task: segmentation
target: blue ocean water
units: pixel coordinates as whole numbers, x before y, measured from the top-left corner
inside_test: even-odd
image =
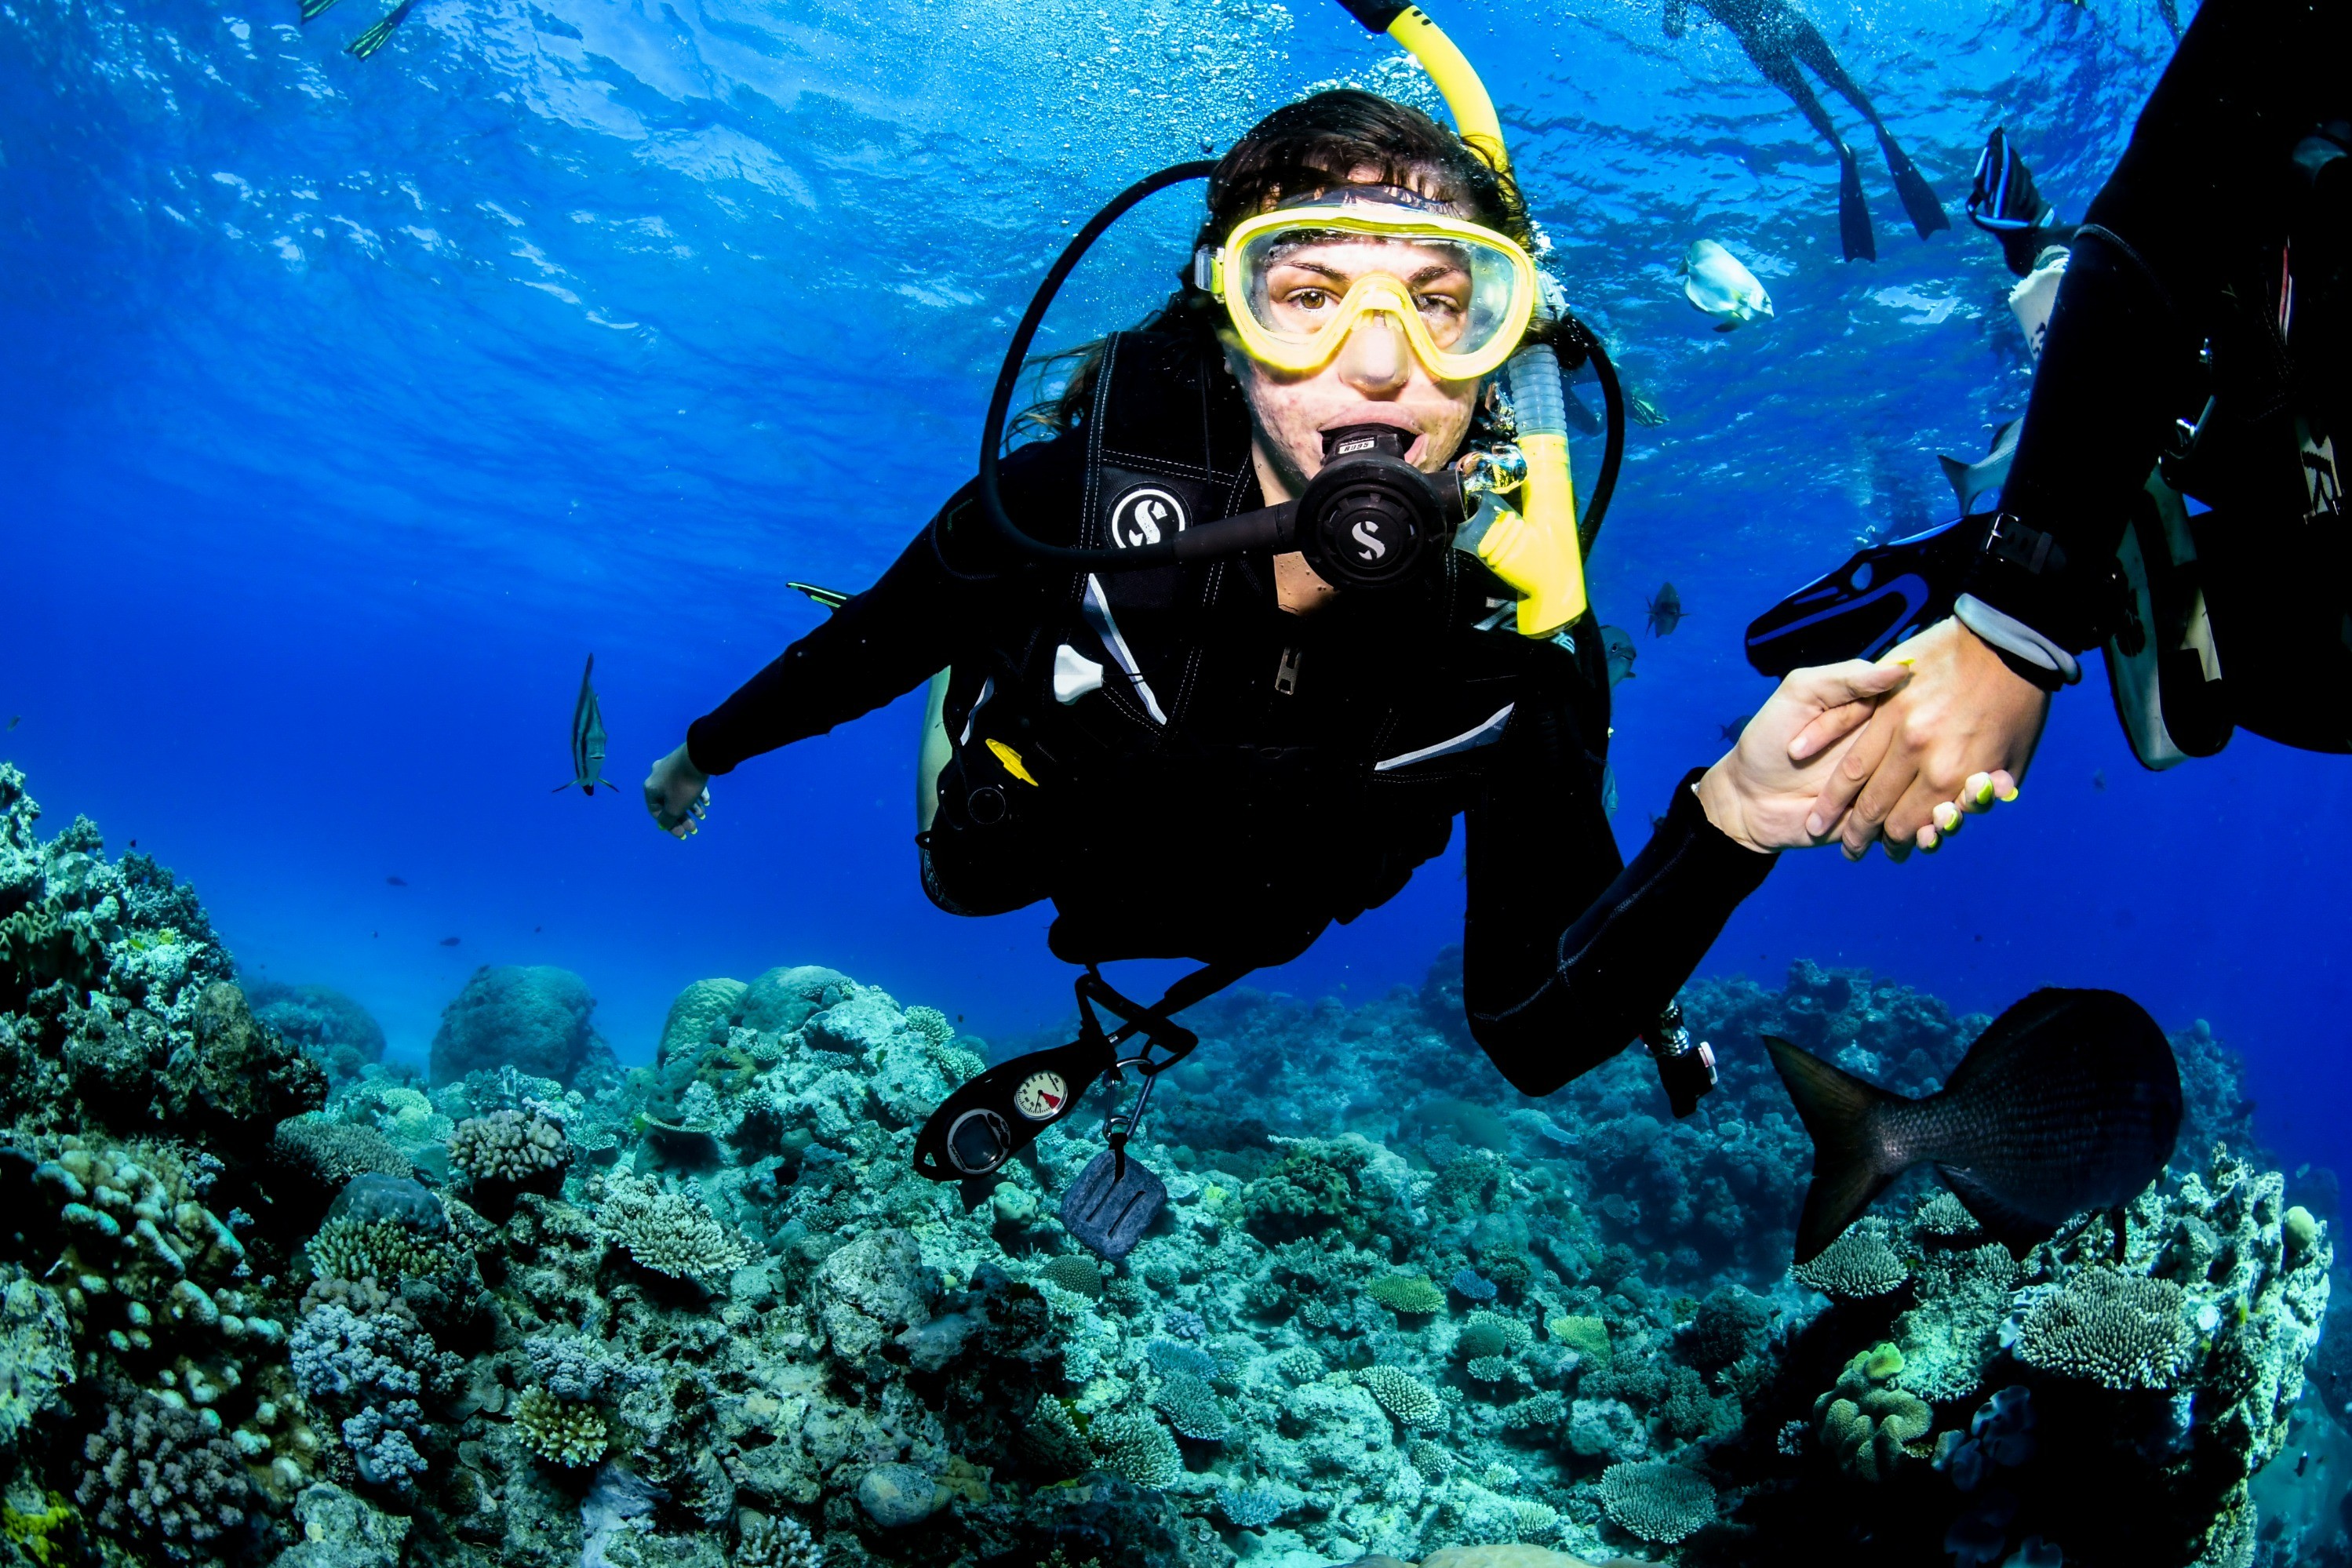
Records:
[[[360,63],[340,50],[373,16],[354,0],[299,28],[290,2],[12,0],[0,7],[0,745],[54,814],[84,812],[192,879],[247,971],[352,992],[414,1056],[476,965],[553,962],[587,977],[625,1060],[648,1054],[671,997],[696,977],[824,962],[1003,1037],[1056,1024],[1070,977],[1042,950],[1043,914],[955,921],[922,899],[909,844],[917,698],[719,781],[708,831],[683,847],[652,831],[634,797],[554,795],[581,661],[592,650],[623,783],[819,614],[785,580],[862,588],[971,467],[982,402],[1006,331],[1068,227],[1142,172],[1224,145],[1263,112],[1320,82],[1428,90],[1333,6],[1306,4],[800,5],[423,0],[383,53]],[[1618,831],[1630,852],[1669,789],[1766,690],[1738,655],[1746,620],[1873,532],[1942,516],[1937,452],[1975,453],[2028,384],[1997,252],[1965,226],[1918,243],[1867,152],[1881,259],[1837,260],[1833,163],[1719,27],[1667,41],[1652,5],[1459,2],[1441,18],[1485,72],[1571,293],[1669,423],[1636,431],[1592,581],[1604,619],[1638,627],[1643,596],[1671,579],[1691,613],[1617,694]],[[1795,958],[1858,966],[1987,1011],[2050,982],[2124,988],[2173,1029],[2200,1016],[2247,1057],[2263,1133],[2287,1159],[2344,1163],[2339,870],[2352,846],[2352,770],[2252,739],[2160,778],[2133,764],[2095,679],[2063,698],[2022,797],[1934,859],[1851,867],[1829,853],[1790,858],[1727,931],[1706,968],[1773,979]],[[2018,5],[1911,1],[1808,6],[1955,213],[1983,134],[2006,123],[2061,208],[2077,213],[2113,159],[2172,41],[2151,0]],[[1264,984],[1365,998],[1420,977],[1462,912],[1456,859]],[[1055,317],[1060,342],[1127,323],[1164,294],[1192,215],[1170,195],[1089,261]],[[1680,298],[1673,265],[1702,235],[1747,256],[1775,298],[1774,322],[1722,337]]]

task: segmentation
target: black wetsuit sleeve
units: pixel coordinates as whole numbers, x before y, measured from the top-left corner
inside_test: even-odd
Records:
[[[1538,828],[1517,811],[1531,807],[1558,818],[1563,800],[1498,801],[1504,809],[1470,820],[1470,917],[1465,932],[1465,998],[1473,1034],[1513,1086],[1530,1095],[1546,1095],[1617,1053],[1654,1023],[1698,965],[1738,905],[1760,884],[1778,858],[1740,847],[1708,822],[1692,788],[1702,774],[1695,769],[1677,785],[1668,811],[1643,850],[1622,870],[1604,820],[1597,829],[1607,847],[1595,861],[1599,875],[1569,876],[1557,890],[1545,883],[1562,869],[1512,855],[1506,835]],[[1599,793],[1578,793],[1570,817],[1600,817]],[[1591,822],[1586,821],[1559,836],[1584,841],[1583,853],[1593,854]]]
[[[2349,7],[2293,0],[2213,0],[2202,6],[2138,120],[2126,154],[2090,207],[2060,288],[2001,507],[2063,552],[2027,559],[1990,551],[1977,559],[1964,590],[2074,653],[2103,641],[2116,608],[2110,570],[2134,494],[2141,487],[2177,416],[2195,416],[2197,353],[2231,283],[2260,277],[2265,255],[2273,286],[2293,193],[2293,151],[2317,120],[2343,113],[2352,97],[2341,81]]]
[[[994,630],[1036,613],[1037,580],[979,517],[972,485],[965,486],[915,538],[873,587],[853,597],[688,728],[687,745],[690,762],[705,774],[723,774],[752,757],[824,732],[887,704],[949,665],[984,648]],[[1004,501],[1043,538],[1068,533],[1075,512],[1076,444],[1067,439],[1021,449],[1004,463]]]

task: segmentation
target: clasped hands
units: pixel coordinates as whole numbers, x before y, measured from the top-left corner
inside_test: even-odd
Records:
[[[1768,852],[1839,842],[1849,859],[1859,860],[1874,838],[1899,862],[1915,848],[1933,852],[1970,816],[2015,797],[2047,716],[2049,695],[2011,671],[1990,648],[1956,621],[1947,619],[1895,648],[1875,664],[1861,661],[1792,671],[1744,728],[1734,749],[1706,772],[1696,790],[1711,823],[1749,850]]]

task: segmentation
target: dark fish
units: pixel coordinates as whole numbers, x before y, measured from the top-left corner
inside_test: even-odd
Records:
[[[1633,678],[1636,650],[1632,635],[1621,627],[1603,626],[1601,632],[1606,664],[1608,684],[1612,689],[1623,680]]]
[[[1744,731],[1745,727],[1751,716],[1741,716],[1719,725],[1719,737],[1725,743],[1737,744]]]
[[[395,874],[390,874],[385,877],[385,881],[388,885],[398,887],[404,887],[408,885],[404,879]]]
[[[2095,768],[2092,779],[2093,788],[2097,791],[2105,791],[2108,785],[2104,774],[2104,770]]]
[[[453,947],[459,945],[461,941],[460,936],[451,936],[440,940],[439,945],[446,947]]]
[[[1764,1039],[1815,1147],[1814,1174],[1801,1219],[1794,1260],[1801,1264],[1822,1252],[1898,1175],[1927,1162],[1993,1238],[2018,1247],[2048,1238],[2071,1217],[2091,1210],[2119,1209],[2157,1177],[2173,1149],[2183,1113],[2178,1066],[2162,1030],[2137,1002],[2112,991],[2044,988],[2009,1008],[1973,1044],[1941,1092],[1916,1101],[1891,1093],[1772,1036]]]
[[[135,850],[137,847],[137,840],[134,838],[128,841],[128,847]]]
[[[1685,614],[1679,595],[1672,583],[1668,581],[1646,602],[1647,628],[1654,636],[1671,635]]]
[[[594,658],[591,653],[584,668],[571,729],[571,757],[575,777],[569,783],[558,786],[552,793],[578,787],[592,798],[597,786],[617,789],[601,776],[605,755],[606,736],[601,715],[601,708],[591,682]]]
[[[21,716],[12,716],[7,726],[7,729],[12,732],[21,721]]]

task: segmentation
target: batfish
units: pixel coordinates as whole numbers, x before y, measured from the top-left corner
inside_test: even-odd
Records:
[[[1917,1164],[1931,1164],[1965,1207],[1995,1239],[2019,1248],[2046,1239],[2069,1218],[2087,1211],[2114,1210],[2117,1251],[2122,1248],[2121,1208],[2158,1176],[2174,1149],[2183,1113],[2178,1063],[2161,1030],[2140,1005],[2112,990],[2044,988],[2011,1006],[1974,1042],[1942,1092],[1916,1100],[1892,1093],[1772,1036],[1764,1040],[1815,1147],[1814,1175],[1801,1217],[1794,1261],[1817,1257],[1896,1177]]]
[[[599,703],[592,685],[593,653],[588,655],[571,727],[571,756],[574,777],[569,783],[557,786],[552,793],[577,787],[592,797],[597,786],[617,790],[601,773],[606,754],[606,737]]]
[[[1645,604],[1647,628],[1654,636],[1669,635],[1675,630],[1685,613],[1678,593],[1671,581],[1666,581]]]
[[[1938,455],[1938,464],[1955,493],[1963,516],[1973,514],[1977,499],[1989,496],[1997,497],[2006,480],[2015,453],[2021,418],[2010,420],[1998,428],[1988,454],[1972,465],[1948,455]]]
[[[1762,285],[1744,264],[1714,240],[1698,239],[1687,248],[1680,267],[1685,296],[1696,308],[1716,319],[1715,331],[1727,332],[1759,317],[1771,319],[1774,310]]]

